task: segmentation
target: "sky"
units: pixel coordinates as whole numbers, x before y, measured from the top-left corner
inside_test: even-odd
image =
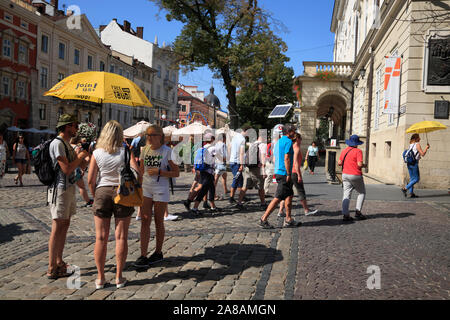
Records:
[[[289,50],[285,53],[291,60],[286,64],[293,69],[296,76],[303,74],[303,61],[332,61],[334,35],[330,29],[334,0],[260,0],[259,5],[264,9],[269,12],[273,19],[280,21],[285,27],[274,31],[287,45]],[[168,22],[165,17],[165,12],[161,11],[151,2],[147,0],[59,0],[59,7],[75,5],[79,7],[82,14],[87,16],[94,28],[98,28],[101,24],[106,25],[115,17],[121,25],[124,20],[128,20],[135,31],[138,26],[144,27],[144,39],[153,43],[157,35],[159,45],[172,43],[180,32],[183,26],[179,21]],[[213,79],[211,71],[205,67],[184,75],[180,71],[179,78],[179,84],[196,86],[207,95],[212,83],[215,89],[215,94],[220,98],[222,109],[226,109],[227,104],[226,91],[220,79]]]

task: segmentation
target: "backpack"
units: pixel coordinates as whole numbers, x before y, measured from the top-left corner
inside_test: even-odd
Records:
[[[40,182],[47,186],[52,186],[56,182],[57,170],[58,165],[53,166],[53,162],[51,158],[49,148],[54,139],[51,139],[46,141],[34,149],[33,153],[34,153],[33,161],[35,169],[35,172]],[[63,143],[65,148],[66,155],[70,154],[64,141]],[[64,140],[58,138],[54,138],[62,141]]]
[[[201,171],[206,171],[211,166],[204,162],[204,156],[205,148],[201,148],[201,149],[197,151],[194,161],[195,167],[195,169]]]
[[[247,167],[252,168],[258,168],[261,163],[259,148],[260,141],[256,141],[251,144],[248,150],[248,153],[246,159],[247,160],[246,163]]]
[[[415,165],[417,161],[416,159],[417,153],[414,153],[412,148],[408,149],[407,149],[402,153],[402,157],[405,163],[406,163],[409,165]]]

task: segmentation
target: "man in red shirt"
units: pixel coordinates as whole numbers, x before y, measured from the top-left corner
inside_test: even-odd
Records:
[[[355,188],[358,193],[355,218],[359,220],[365,220],[366,218],[361,212],[365,197],[365,187],[361,169],[367,165],[363,163],[363,155],[362,150],[358,149],[357,146],[363,144],[357,135],[352,135],[349,139],[345,141],[348,146],[341,154],[338,163],[338,165],[343,167],[342,171],[343,191],[342,212],[344,216],[343,221],[352,221],[353,219],[349,213],[349,205],[352,192]]]

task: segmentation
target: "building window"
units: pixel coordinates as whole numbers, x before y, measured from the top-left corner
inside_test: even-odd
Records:
[[[17,81],[17,98],[20,99],[26,99],[26,88],[25,81]]]
[[[41,40],[41,51],[45,53],[48,53],[48,46],[49,40],[48,36],[44,35],[42,35]]]
[[[87,114],[86,112],[85,118],[85,122],[87,123],[91,123],[92,121],[92,114],[93,113],[89,112]]]
[[[59,59],[65,60],[65,47],[66,47],[64,43],[59,43]]]
[[[169,76],[170,74],[169,70],[166,70],[166,74],[165,79],[168,80],[169,80]]]
[[[162,70],[161,65],[158,65],[157,68],[157,74],[158,78],[161,78],[161,74]]]
[[[119,75],[121,75],[122,77],[123,73],[123,69],[121,68],[119,68]]]
[[[149,100],[150,98],[150,94],[149,90],[146,90],[146,96]]]
[[[117,110],[117,120],[120,124],[121,116],[121,110]]]
[[[29,24],[25,21],[21,21],[21,22],[20,26],[25,29],[28,30]]]
[[[102,61],[101,60],[99,66],[100,66],[99,70],[101,71],[105,71],[105,63]]]
[[[167,102],[168,100],[169,90],[167,89],[165,89],[164,92],[164,98]]]
[[[62,115],[64,114],[64,108],[62,107],[61,106],[58,110],[57,117],[57,119],[58,121],[61,116]]]
[[[65,78],[65,74],[61,73],[58,73],[58,82],[63,80]]]
[[[156,98],[160,99],[161,95],[161,89],[160,85],[157,85],[156,90]]]
[[[110,73],[115,73],[115,66],[116,65],[112,64],[110,66]]]
[[[375,159],[376,155],[376,143],[372,143],[372,155]]]
[[[22,44],[19,44],[19,46],[18,59],[19,63],[26,64],[27,62],[27,51],[28,51],[26,46]]]
[[[126,78],[129,79],[130,79],[130,72],[128,71],[126,71]]]
[[[47,88],[48,86],[48,69],[45,67],[41,67],[41,88]]]
[[[39,109],[39,114],[40,120],[46,120],[46,104],[41,103]]]
[[[391,158],[391,141],[385,141],[385,158]]]
[[[127,124],[128,120],[127,117],[128,119],[128,113],[126,112],[124,112],[124,124]]]
[[[4,13],[4,20],[8,21],[12,23],[13,21],[13,16],[5,12]]]
[[[186,112],[186,105],[181,105],[181,110],[182,112]]]
[[[175,83],[176,83],[176,74],[174,71],[172,74],[172,82]]]
[[[76,65],[80,65],[80,50],[76,49],[74,51],[74,64]]]
[[[3,77],[2,84],[3,84],[2,89],[2,94],[5,96],[9,96],[10,94],[10,89],[11,87],[10,82],[10,78],[6,77]]]
[[[88,70],[93,70],[93,57],[89,55],[88,56],[88,62],[87,66]]]
[[[11,58],[12,56],[12,44],[10,40],[8,39],[4,39],[3,42],[3,56]]]

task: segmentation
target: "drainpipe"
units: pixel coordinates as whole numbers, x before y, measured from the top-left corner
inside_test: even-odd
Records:
[[[369,169],[368,170],[369,158],[370,139],[371,119],[372,106],[373,90],[373,82],[374,60],[374,49],[372,46],[370,49],[370,68],[368,78],[368,86],[369,90],[368,101],[368,116],[366,132],[366,140],[365,157],[367,166],[365,169],[365,173],[368,173]]]
[[[347,92],[351,94],[351,108],[350,122],[349,135],[350,136],[352,132],[353,115],[354,103],[354,87],[352,84],[352,90],[349,90],[346,86],[345,88],[344,83],[345,82],[341,81],[341,87],[347,91]]]

